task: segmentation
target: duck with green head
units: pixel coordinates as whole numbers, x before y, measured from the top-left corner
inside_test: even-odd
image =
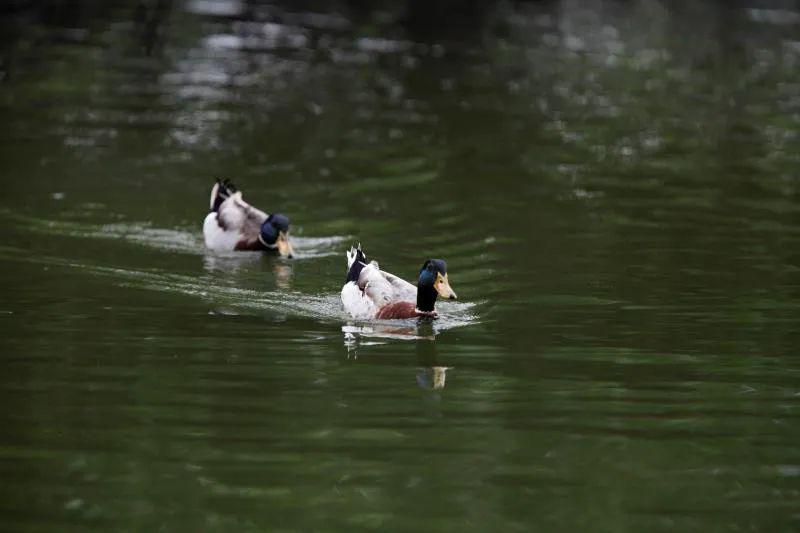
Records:
[[[341,293],[341,297],[344,308],[353,318],[364,319],[404,319],[420,317],[436,318],[435,303],[439,296],[449,299],[456,299],[456,294],[449,285],[446,261],[439,259],[427,259],[420,270],[417,286],[387,272],[380,270],[378,263],[374,261],[367,263],[366,258],[359,244],[359,248],[351,248],[347,254],[348,266],[347,278]]]

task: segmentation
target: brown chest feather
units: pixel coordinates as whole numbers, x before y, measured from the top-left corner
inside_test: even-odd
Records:
[[[414,318],[422,315],[418,312],[414,303],[407,301],[401,301],[388,304],[382,307],[376,315],[376,319],[401,319]]]

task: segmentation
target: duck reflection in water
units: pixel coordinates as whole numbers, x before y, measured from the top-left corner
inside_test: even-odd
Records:
[[[416,375],[416,380],[417,384],[421,389],[432,392],[444,389],[446,381],[446,372],[454,367],[443,366],[438,359],[436,343],[422,341],[417,343],[417,355],[418,367]],[[437,393],[433,399],[437,401],[440,399]]]
[[[433,366],[431,367],[423,367],[419,368],[416,377],[418,386],[423,389],[430,390],[439,390],[445,388],[446,378],[446,371],[454,367],[438,366]]]
[[[435,338],[437,334],[431,319],[421,319],[416,324],[410,325],[387,324],[383,323],[357,326],[349,323],[341,328],[344,334],[344,344],[347,349],[347,359],[358,359],[358,351],[360,347],[372,346],[387,343],[380,340],[364,340],[369,338],[374,339],[412,340],[416,342],[418,365],[416,375],[416,383],[422,389],[428,391],[438,391],[444,388],[446,383],[446,372],[454,367],[443,366],[437,362]]]
[[[274,277],[277,288],[284,290],[288,290],[292,288],[293,269],[291,264],[274,263],[273,266]]]
[[[205,254],[203,260],[205,270],[210,273],[221,272],[228,274],[232,273],[236,273],[242,270],[248,271],[253,269],[256,264],[270,265],[275,283],[276,288],[283,290],[289,290],[292,288],[293,274],[293,264],[281,261],[275,261],[268,257],[266,257],[262,254],[252,253],[247,254],[239,252],[235,255],[231,254],[227,255],[208,253]]]
[[[253,253],[238,253],[237,255],[229,254],[217,254],[206,252],[203,257],[203,264],[206,271],[210,273],[218,272],[229,273],[236,273],[244,269],[250,269],[262,260],[261,254]]]
[[[380,341],[364,341],[365,338],[411,340],[434,340],[438,332],[434,327],[432,320],[428,318],[422,318],[413,323],[392,322],[375,322],[359,325],[349,322],[341,328],[344,335],[344,344],[350,354],[357,356],[355,352],[359,346],[367,346],[385,343]]]

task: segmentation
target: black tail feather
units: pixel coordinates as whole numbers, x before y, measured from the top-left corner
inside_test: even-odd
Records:
[[[220,206],[223,202],[237,191],[237,190],[233,183],[228,179],[223,180],[217,179],[217,188],[216,195],[213,202],[212,211],[217,212]]]
[[[358,282],[359,276],[362,269],[366,266],[367,262],[366,257],[359,245],[356,251],[356,257],[347,274],[346,283],[351,281]]]

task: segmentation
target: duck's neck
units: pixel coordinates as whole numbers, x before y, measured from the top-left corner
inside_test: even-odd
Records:
[[[428,312],[433,312],[434,310],[435,302],[437,298],[437,292],[432,286],[424,285],[419,285],[417,292],[417,300],[416,307],[419,311]]]

